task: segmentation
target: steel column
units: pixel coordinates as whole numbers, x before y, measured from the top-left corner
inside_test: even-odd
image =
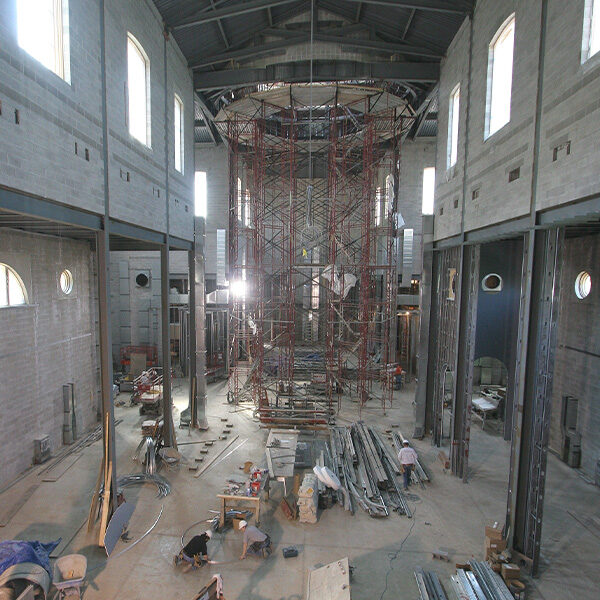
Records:
[[[194,288],[195,304],[193,309],[195,326],[193,332],[195,351],[194,361],[195,365],[194,374],[196,378],[196,400],[194,404],[196,414],[192,416],[192,425],[202,429],[208,429],[208,423],[206,417],[206,307],[205,280],[205,260],[204,253],[205,219],[197,216],[194,220],[195,240],[195,248],[193,260],[194,281],[190,288]]]
[[[169,307],[169,253],[168,246],[164,246],[160,248],[161,266],[161,339],[162,355],[163,377],[163,414],[164,426],[163,428],[165,445],[176,447],[176,441],[174,433],[172,410],[171,381],[170,329]]]
[[[551,406],[553,374],[559,304],[560,263],[564,230],[552,229],[535,233],[531,296],[531,312],[526,357],[523,402],[519,408],[522,413],[522,427],[518,460],[518,473],[511,469],[511,474],[516,477],[511,483],[509,499],[515,503],[511,523],[514,528],[512,545],[528,559],[532,575],[536,574],[539,562]],[[518,438],[514,435],[513,446]]]
[[[419,345],[417,363],[417,373],[418,381],[415,399],[415,425],[413,437],[420,439],[424,436],[428,428],[427,425],[428,387],[431,391],[433,383],[431,376],[434,364],[434,356],[430,356],[434,347],[429,341],[431,326],[432,302],[433,258],[433,249],[424,246],[422,272],[420,290],[420,307],[421,311],[420,322]]]
[[[99,7],[100,13],[100,58],[102,99],[101,97],[104,184],[104,209],[103,230],[97,233],[96,240],[98,279],[99,317],[99,331],[101,378],[102,410],[103,438],[105,472],[108,461],[112,461],[112,478],[113,494],[117,489],[117,472],[114,415],[112,346],[110,320],[110,246],[109,241],[110,217],[109,156],[109,145],[107,103],[106,45],[105,26],[105,1],[101,0]],[[113,502],[114,509],[117,503]]]
[[[473,384],[473,368],[475,345],[475,335],[477,320],[477,307],[478,295],[480,246],[465,246],[463,250],[462,281],[460,286],[463,291],[460,300],[456,365],[455,390],[452,430],[452,439],[450,455],[452,472],[466,481],[468,473],[468,462],[471,421],[471,404]]]

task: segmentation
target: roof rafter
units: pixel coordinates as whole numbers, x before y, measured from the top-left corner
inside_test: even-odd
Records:
[[[171,24],[174,31],[186,28],[193,27],[217,20],[238,16],[252,12],[264,10],[276,6],[296,2],[299,0],[252,0],[249,2],[241,2],[234,5],[204,13],[188,21]]]
[[[250,58],[256,58],[285,50],[291,46],[309,41],[310,37],[305,31],[290,37],[283,33],[284,40],[231,50],[203,58],[189,64],[192,69],[199,69],[232,60],[242,60]],[[326,44],[348,46],[392,54],[403,54],[441,60],[441,55],[423,47],[402,43],[390,43],[381,41],[356,38],[349,38],[318,32],[313,35],[314,40]]]
[[[380,63],[337,62],[316,61],[313,64],[313,77],[315,81],[374,80],[384,80],[411,84],[416,82],[427,83],[435,82],[439,77],[439,63],[384,62]],[[308,81],[310,74],[310,66],[308,62],[299,63],[283,63],[270,65],[264,68],[248,68],[198,72],[194,73],[194,87],[198,90],[216,90],[281,81],[294,82]]]
[[[412,9],[457,14],[467,14],[468,10],[463,7],[462,3],[450,0],[443,1],[427,0],[398,1],[396,0],[346,0],[347,2],[385,6],[389,8]]]

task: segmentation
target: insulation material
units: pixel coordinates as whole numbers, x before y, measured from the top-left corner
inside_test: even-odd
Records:
[[[350,273],[344,273],[340,278],[338,269],[332,265],[329,265],[323,270],[322,275],[326,280],[331,281],[334,293],[343,298],[345,298],[349,292],[356,283],[357,277]]]

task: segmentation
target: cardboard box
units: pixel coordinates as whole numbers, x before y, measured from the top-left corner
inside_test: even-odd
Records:
[[[520,579],[520,568],[518,565],[511,563],[502,564],[501,570],[501,574],[504,580],[507,581],[511,579]]]
[[[502,532],[502,526],[497,523],[495,525],[487,526],[485,528],[485,536],[491,540],[502,540],[503,537]]]
[[[492,554],[497,555],[501,554],[507,547],[507,541],[502,539],[498,540],[493,540],[486,536],[484,546],[484,560],[488,560]]]

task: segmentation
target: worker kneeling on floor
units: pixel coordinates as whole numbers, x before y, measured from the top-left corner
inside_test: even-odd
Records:
[[[212,530],[207,530],[202,534],[194,536],[174,558],[174,564],[176,566],[183,562],[189,563],[190,568],[198,568],[209,561],[207,550],[207,543],[212,537]]]
[[[245,520],[239,522],[239,528],[243,533],[243,549],[240,558],[242,561],[248,553],[255,554],[265,558],[272,553],[271,544],[271,540],[268,534],[263,533],[256,526],[249,526]]]

